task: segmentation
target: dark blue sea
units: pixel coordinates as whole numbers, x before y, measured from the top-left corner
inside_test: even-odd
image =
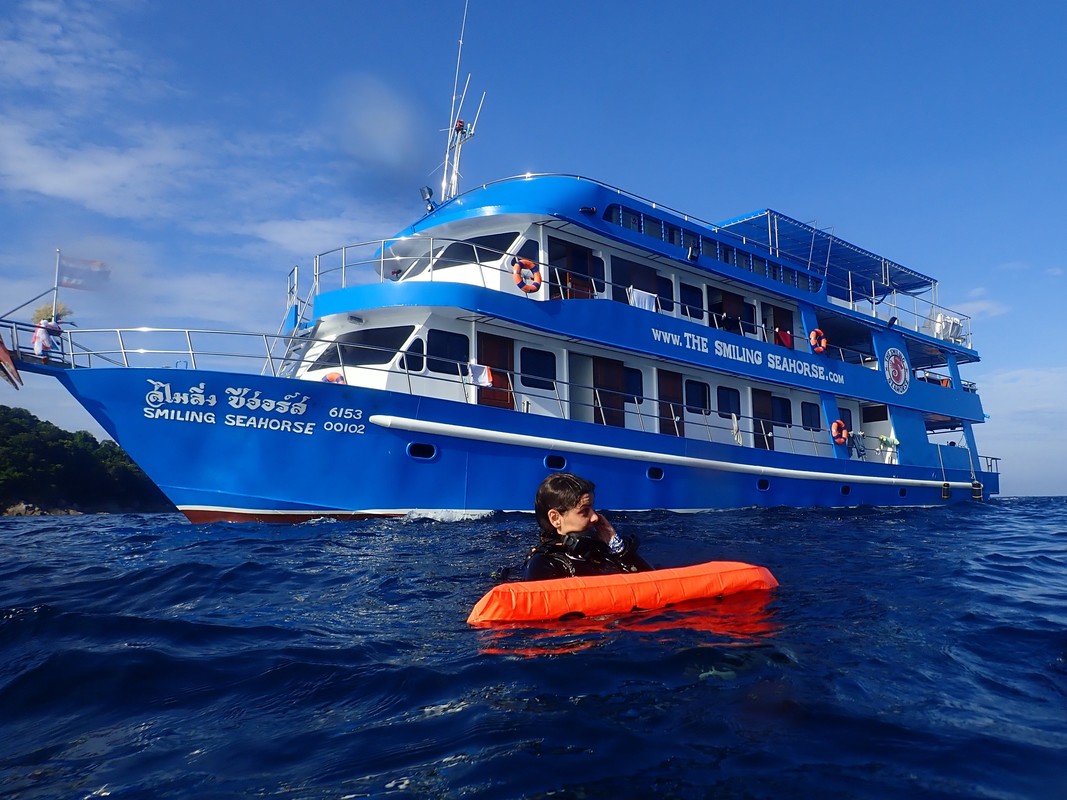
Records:
[[[391,520],[300,525],[191,526],[179,514],[0,518],[0,796],[24,798],[646,798],[1061,798],[1067,796],[1067,498],[1020,498],[931,510],[753,510],[680,516],[660,512],[614,516],[616,528],[641,536],[643,554],[658,567],[727,559],[766,565],[781,587],[658,612],[521,627],[469,628],[466,616],[501,567],[518,564],[534,537],[531,515],[499,515],[473,521]]]

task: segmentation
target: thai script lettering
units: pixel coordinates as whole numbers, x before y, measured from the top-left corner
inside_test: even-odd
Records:
[[[173,391],[169,382],[156,381],[148,379],[153,388],[145,395],[145,402],[151,408],[159,408],[165,405],[215,406],[217,401],[215,394],[208,395],[205,392],[205,383],[190,388],[188,391],[177,392]]]
[[[226,391],[228,403],[232,409],[246,409],[250,411],[260,411],[299,416],[306,413],[308,396],[297,393],[286,395],[283,400],[277,401],[270,398],[260,398],[261,393],[257,390],[249,394],[251,390],[246,387],[237,388],[227,387]],[[298,397],[302,397],[298,402],[294,402]]]

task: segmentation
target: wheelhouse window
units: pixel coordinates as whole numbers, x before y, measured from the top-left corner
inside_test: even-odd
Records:
[[[520,383],[525,387],[548,390],[553,390],[555,386],[556,372],[556,357],[554,353],[532,348],[522,347],[520,351]]]
[[[492,263],[500,259],[503,254],[512,244],[518,236],[518,231],[488,234],[450,243],[439,254],[435,265],[435,269],[445,269],[450,267],[475,263]]]
[[[401,369],[413,372],[422,372],[425,364],[425,344],[421,338],[416,338],[410,344],[401,358],[400,365]]]
[[[331,367],[349,367],[386,364],[392,359],[414,330],[414,326],[398,326],[393,327],[370,329],[360,329],[339,335],[314,362],[312,369]]]
[[[427,369],[432,372],[451,375],[466,375],[468,371],[468,363],[470,359],[470,345],[468,336],[452,332],[432,329],[427,333]]]

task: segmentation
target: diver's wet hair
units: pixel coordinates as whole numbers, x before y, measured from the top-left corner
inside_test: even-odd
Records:
[[[561,513],[577,507],[582,496],[586,494],[595,495],[595,486],[592,482],[571,473],[560,472],[551,474],[540,484],[535,497],[535,514],[542,536],[555,534],[555,530],[548,519],[548,510],[555,509]]]

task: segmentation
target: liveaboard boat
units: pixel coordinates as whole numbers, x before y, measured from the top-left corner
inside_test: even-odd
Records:
[[[769,208],[713,224],[603,183],[574,175],[523,175],[457,191],[459,149],[474,131],[454,118],[440,202],[424,187],[425,214],[391,238],[341,247],[316,256],[307,291],[301,291],[298,268],[288,274],[286,318],[278,333],[164,329],[65,330],[47,359],[33,356],[33,327],[9,318],[0,322],[15,368],[56,377],[192,522],[466,514],[531,509],[534,491],[548,472],[567,470],[594,479],[604,509],[695,511],[756,506],[926,506],[981,501],[999,492],[999,461],[979,454],[974,427],[985,419],[979,394],[960,368],[978,361],[969,317],[940,305],[936,280]]]

